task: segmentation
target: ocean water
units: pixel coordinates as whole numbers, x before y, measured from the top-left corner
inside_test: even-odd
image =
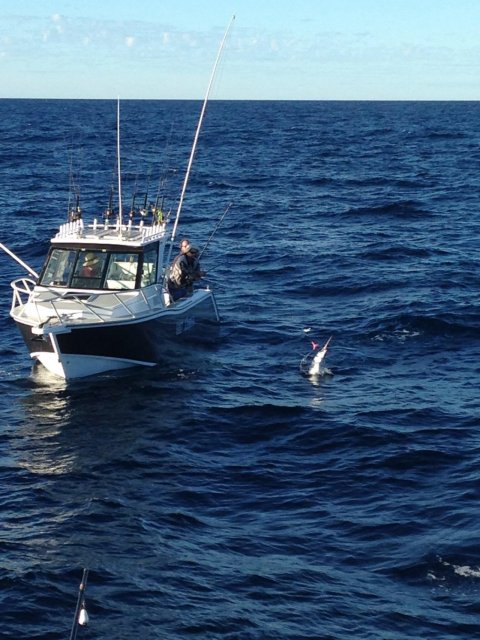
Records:
[[[134,370],[66,384],[33,367],[10,317],[11,281],[25,272],[3,252],[0,294],[0,605],[2,638],[49,640],[69,638],[83,567],[90,569],[86,598],[91,623],[77,637],[98,639],[345,640],[469,639],[480,634],[480,399],[480,311],[478,291],[480,256],[480,103],[212,102],[208,107],[179,231],[203,248],[229,204],[233,204],[205,250],[201,263],[216,294],[223,320],[221,340],[210,349],[195,349],[172,370]],[[69,199],[78,194],[86,221],[106,209],[115,169],[116,104],[112,101],[4,101],[0,102],[0,240],[36,270],[40,268],[52,234],[65,219]],[[121,120],[125,206],[162,194],[167,208],[176,204],[200,107],[199,102],[123,102]],[[332,336],[327,362],[332,376],[303,376],[298,367],[314,341],[322,343]]]

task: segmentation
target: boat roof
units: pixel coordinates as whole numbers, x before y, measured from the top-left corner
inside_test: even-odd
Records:
[[[122,244],[127,247],[139,247],[164,238],[166,233],[166,226],[165,222],[157,224],[146,224],[142,221],[138,224],[133,224],[130,220],[126,225],[118,222],[98,222],[94,220],[93,224],[85,225],[81,219],[72,222],[68,222],[60,226],[59,231],[51,240],[52,244],[76,243],[81,242],[86,245],[90,244],[110,246]]]

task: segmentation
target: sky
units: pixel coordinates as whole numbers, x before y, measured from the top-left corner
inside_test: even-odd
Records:
[[[0,0],[0,98],[203,99],[222,36],[234,15],[211,95],[211,99],[270,100],[480,100],[480,0],[207,0],[4,0]]]

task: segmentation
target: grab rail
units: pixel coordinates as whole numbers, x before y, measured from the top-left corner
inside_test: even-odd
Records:
[[[140,289],[117,292],[112,291],[92,294],[86,299],[81,299],[79,295],[67,290],[63,296],[56,290],[47,290],[35,293],[34,288],[36,283],[28,278],[21,278],[12,282],[13,295],[11,309],[11,314],[19,318],[31,317],[34,310],[37,323],[53,322],[63,325],[72,320],[79,323],[96,321],[103,322],[118,320],[133,319],[139,314],[139,304],[144,307],[143,312],[149,311],[164,305],[164,301],[161,290],[155,289],[155,295],[147,297],[144,290]],[[108,308],[99,303],[102,298],[108,298]]]

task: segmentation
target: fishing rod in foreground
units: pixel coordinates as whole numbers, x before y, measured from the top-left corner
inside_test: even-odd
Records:
[[[81,582],[79,588],[78,598],[70,636],[70,640],[76,640],[78,631],[78,626],[87,626],[89,619],[85,603],[85,591],[86,589],[89,570],[84,568]]]

